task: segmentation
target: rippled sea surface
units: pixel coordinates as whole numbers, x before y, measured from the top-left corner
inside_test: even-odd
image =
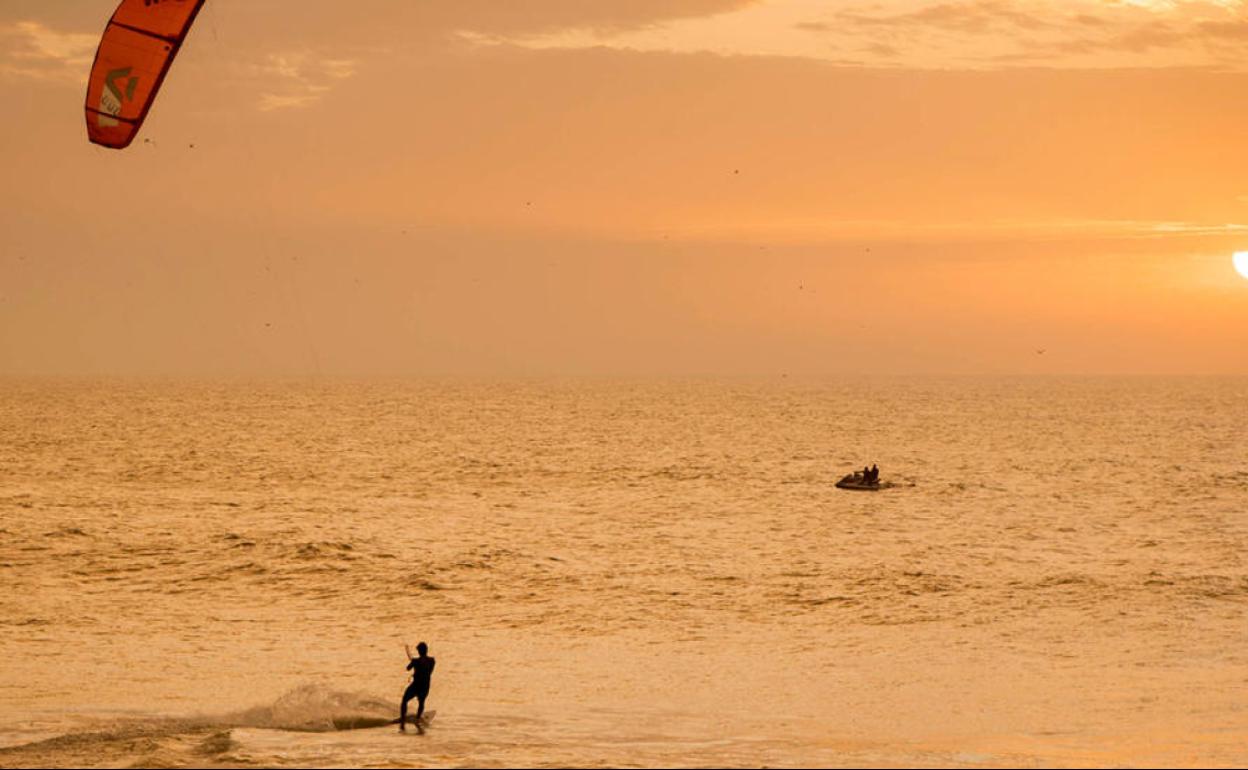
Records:
[[[1178,379],[925,379],[830,382],[433,381],[356,383],[0,381],[0,765],[585,765],[1248,765],[1248,380]],[[439,713],[424,735],[340,726],[395,716],[405,681],[403,645],[425,639],[438,661],[429,705]],[[872,461],[896,487],[873,494],[833,488],[842,473]]]

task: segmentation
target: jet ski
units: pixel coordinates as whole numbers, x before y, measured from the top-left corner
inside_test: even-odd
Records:
[[[876,491],[887,488],[892,485],[886,482],[882,483],[878,481],[867,481],[861,472],[856,472],[847,475],[835,484],[836,487],[841,489],[861,491]]]

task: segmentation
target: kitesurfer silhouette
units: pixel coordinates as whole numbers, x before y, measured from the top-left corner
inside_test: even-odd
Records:
[[[424,713],[425,703],[430,690],[431,678],[436,662],[433,657],[428,656],[428,645],[422,641],[417,646],[418,657],[412,657],[410,648],[404,645],[409,661],[406,668],[412,672],[412,680],[405,692],[402,700],[399,724],[399,730],[405,732],[408,703],[413,698],[418,699],[418,708],[416,714],[416,722],[418,726]]]

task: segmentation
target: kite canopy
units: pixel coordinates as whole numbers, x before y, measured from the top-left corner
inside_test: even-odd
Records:
[[[90,75],[85,106],[88,134],[91,142],[111,148],[122,149],[129,145],[137,134],[178,51],[204,0],[122,0],[105,29]]]

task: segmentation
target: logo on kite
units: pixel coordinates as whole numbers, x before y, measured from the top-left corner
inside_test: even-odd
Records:
[[[116,126],[119,122],[108,116],[121,115],[123,102],[133,100],[139,77],[131,76],[132,68],[126,67],[109,71],[105,77],[104,83],[105,87],[101,94],[100,103],[99,126]],[[124,92],[122,83],[124,78]]]

